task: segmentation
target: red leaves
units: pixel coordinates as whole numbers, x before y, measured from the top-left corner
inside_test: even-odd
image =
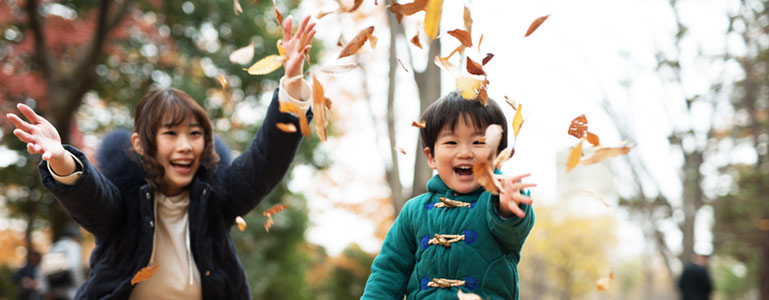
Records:
[[[568,134],[573,136],[579,139],[583,138],[587,130],[587,122],[586,118],[584,114],[581,115],[572,120],[570,126],[568,130]]]
[[[474,61],[469,57],[467,57],[466,60],[466,68],[469,73],[475,75],[486,75],[485,71],[483,71],[482,66],[482,65],[477,63]]]

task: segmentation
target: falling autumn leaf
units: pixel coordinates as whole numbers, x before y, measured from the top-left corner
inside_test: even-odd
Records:
[[[245,221],[241,216],[237,216],[235,220],[239,230],[242,232],[247,228],[247,225]]]
[[[426,126],[426,122],[424,121],[419,122],[413,121],[411,126],[419,128],[425,128]]]
[[[446,60],[450,59],[455,53],[459,53],[463,52],[466,47],[462,46],[464,45],[460,45],[454,49],[449,55],[444,58]]]
[[[469,73],[475,75],[486,75],[485,71],[483,71],[482,67],[483,66],[474,61],[468,56],[466,59],[466,68],[468,72]]]
[[[149,266],[141,268],[133,277],[131,280],[131,284],[134,285],[141,282],[145,281],[153,276],[157,269],[158,269],[159,265],[155,265],[153,266]]]
[[[273,8],[279,27],[282,26],[283,17],[281,13],[279,11],[275,0],[273,0]]]
[[[516,102],[512,99],[511,99],[506,96],[504,96],[504,97],[506,101],[514,110],[517,110],[517,106],[518,106]]]
[[[367,30],[366,36],[367,34],[367,38],[372,49],[375,49],[377,44],[378,39],[370,33],[374,31],[373,30],[372,28],[371,32],[368,32]]]
[[[233,0],[233,9],[236,16],[237,16],[244,11],[243,10],[238,0]]]
[[[305,137],[309,137],[309,128],[308,121],[305,114],[299,108],[296,104],[289,102],[282,102],[282,100],[279,104],[279,111],[285,113],[291,113],[299,118],[300,130]]]
[[[464,30],[458,29],[456,29],[446,32],[450,35],[454,37],[465,47],[472,47],[472,41],[470,33]]]
[[[254,56],[254,44],[253,42],[246,46],[238,49],[232,52],[229,56],[230,62],[242,65],[245,65],[251,62]]]
[[[487,53],[485,57],[482,60],[482,65],[484,66],[495,56],[491,53]]]
[[[487,82],[483,84],[482,85],[478,93],[478,101],[479,101],[481,105],[486,106],[488,103],[488,97],[486,84]]]
[[[484,35],[482,33],[479,39],[477,49],[478,47],[478,52],[481,52],[481,46],[483,39]]]
[[[597,279],[596,286],[599,291],[605,291],[609,289],[611,282],[614,278],[614,276],[613,271],[608,275],[610,276],[602,278],[598,280]]]
[[[315,15],[316,19],[320,19],[330,14],[334,13],[334,11],[329,11],[325,12],[321,12]]]
[[[363,2],[363,0],[355,0],[355,1],[352,7],[348,9],[343,10],[344,12],[348,12],[348,13],[356,11],[361,5]]]
[[[355,63],[351,63],[353,64],[334,65],[330,65],[321,67],[320,70],[321,72],[334,74],[348,72],[352,70],[360,67],[360,65]]]
[[[313,77],[313,85],[312,94],[314,111],[315,113],[313,121],[315,123],[316,133],[321,141],[326,141],[326,131],[327,119],[325,103],[326,103],[325,99],[323,87],[314,75]]]
[[[374,30],[374,26],[369,26],[358,33],[342,50],[338,58],[341,58],[352,55],[358,51],[368,39],[368,37],[372,34]]]
[[[460,89],[463,98],[467,100],[473,100],[477,98],[482,82],[481,80],[469,76],[463,75],[457,78],[455,83],[457,88]]]
[[[273,54],[263,58],[255,63],[247,69],[248,73],[252,75],[262,75],[270,73],[276,70],[281,67],[283,62],[284,58],[283,56]]]
[[[568,134],[580,139],[584,137],[587,131],[587,122],[586,118],[584,114],[581,115],[572,120],[570,126],[568,130]]]
[[[583,140],[579,140],[581,141],[576,145],[574,147],[570,153],[567,162],[567,172],[571,171],[579,162],[582,152],[582,144]]]
[[[591,132],[587,131],[586,134],[587,134],[586,138],[588,142],[592,144],[594,146],[599,146],[600,142],[600,140],[597,135],[596,135]]]
[[[408,70],[399,58],[396,58],[397,61],[404,70],[404,71],[408,72]]]
[[[293,133],[297,131],[297,130],[296,126],[292,123],[276,123],[276,127],[280,130],[287,133]]]
[[[420,42],[419,37],[419,33],[417,30],[417,33],[411,38],[410,42],[414,45],[418,47],[419,49],[423,49],[423,48]]]
[[[267,220],[264,225],[266,232],[269,232],[269,230],[274,223],[272,216],[285,209],[286,208],[290,207],[290,205],[288,204],[275,204],[275,205],[263,213],[263,216],[267,217]]]
[[[482,160],[477,162],[473,166],[473,174],[478,183],[482,186],[488,191],[497,196],[502,188],[499,183],[496,179],[489,165],[489,160]]]
[[[549,16],[550,15],[547,15],[540,17],[533,21],[529,27],[525,35],[525,37],[527,37],[533,33]]]
[[[285,48],[283,47],[282,40],[280,40],[280,39],[276,41],[276,47],[281,57],[285,57]]]
[[[388,6],[388,10],[395,14],[399,25],[404,15],[411,15],[420,11],[424,10],[429,0],[415,0],[414,2],[403,4],[394,3]]]
[[[472,35],[472,27],[473,21],[471,17],[471,13],[468,7],[466,5],[464,8],[463,17],[464,25],[466,32],[467,30],[468,35]]]
[[[516,109],[516,113],[514,117],[512,125],[514,132],[514,136],[516,139],[519,132],[523,122],[522,113],[522,105],[518,103],[518,108]]]
[[[395,150],[404,155],[407,155],[407,152],[401,147],[394,147]]]
[[[503,129],[500,125],[496,124],[492,124],[487,127],[485,131],[485,142],[488,147],[490,151],[489,153],[490,155],[489,159],[491,159],[496,152],[502,138]]]
[[[455,66],[445,58],[441,57],[437,54],[434,59],[434,64],[444,71],[454,76],[456,76],[459,72],[456,66]],[[479,85],[480,87],[480,82]]]
[[[440,23],[442,11],[443,0],[428,0],[425,9],[424,29],[426,34],[431,40],[436,38],[438,34],[439,30]]]
[[[595,198],[601,201],[606,207],[610,207],[610,205],[603,196],[599,193],[593,190],[582,188],[583,191],[594,198]]]
[[[472,293],[463,293],[461,288],[460,287],[457,294],[458,300],[483,300],[479,295]]]
[[[222,89],[226,89],[228,83],[226,78],[224,74],[221,74],[217,77],[219,82],[222,87]]]
[[[510,147],[503,149],[497,156],[494,162],[494,165],[496,169],[497,169],[501,168],[502,164],[503,164],[513,156],[515,152],[514,148]]]
[[[596,148],[592,155],[579,161],[579,164],[584,165],[589,165],[597,163],[609,158],[626,154],[636,146],[634,145],[627,146],[623,145],[618,147],[600,147]]]

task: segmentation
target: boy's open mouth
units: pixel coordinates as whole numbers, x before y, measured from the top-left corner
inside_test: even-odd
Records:
[[[454,167],[454,172],[461,176],[469,176],[473,174],[472,170],[472,166],[468,166],[462,165],[464,166],[460,166]]]

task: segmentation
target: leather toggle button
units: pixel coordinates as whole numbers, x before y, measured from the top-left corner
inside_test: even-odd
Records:
[[[149,223],[150,227],[154,228],[154,221],[151,220]]]
[[[150,199],[150,194],[148,191],[146,194],[146,198],[149,199]]]
[[[210,276],[211,273],[210,270],[206,270],[205,275],[206,277]]]

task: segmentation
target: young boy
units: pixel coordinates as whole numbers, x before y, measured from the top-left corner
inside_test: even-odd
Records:
[[[506,128],[507,122],[501,110],[492,100],[484,107],[477,101],[464,100],[457,90],[433,103],[420,118],[427,124],[420,132],[429,166],[439,173],[427,183],[427,193],[417,196],[406,203],[386,237],[380,253],[372,265],[372,273],[368,279],[362,299],[403,299],[404,295],[409,299],[455,299],[459,289],[476,294],[485,299],[519,299],[517,266],[522,246],[535,221],[530,198],[520,191],[535,184],[523,184],[518,181],[529,174],[500,179],[503,188],[500,195],[494,195],[484,190],[473,175],[472,168],[474,163],[489,158],[490,151],[498,153],[507,146],[507,131],[503,131],[502,138],[497,149],[489,149],[483,141],[485,128],[494,123]]]

